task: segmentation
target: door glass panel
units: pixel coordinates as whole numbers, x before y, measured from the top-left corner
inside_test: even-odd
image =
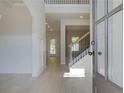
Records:
[[[97,19],[96,17],[97,20],[101,18],[105,15],[105,9],[104,8],[105,4],[104,1],[106,0],[97,0],[97,8],[96,6],[97,16],[96,14]]]
[[[121,3],[122,5],[123,0],[108,0],[108,11],[110,11],[115,8],[119,6]]]
[[[123,48],[122,45],[123,47],[123,41],[122,43],[123,39],[122,34],[123,34],[122,19],[122,11],[119,12],[115,14],[111,17],[108,20],[108,71],[109,69],[108,73],[109,79],[110,80],[118,85],[122,87],[123,74],[122,70],[123,72],[123,61],[122,54],[123,56],[122,52]]]
[[[97,72],[102,75],[104,76],[105,74],[105,22],[103,22],[97,25]]]
[[[56,40],[55,39],[51,39],[50,42],[50,54],[56,54]]]

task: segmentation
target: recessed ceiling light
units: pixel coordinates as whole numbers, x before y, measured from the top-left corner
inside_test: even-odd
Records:
[[[50,30],[51,31],[53,31],[52,27]]]
[[[49,24],[48,27],[49,28],[50,28]]]
[[[80,16],[81,19],[85,17],[81,16]]]
[[[47,21],[45,24],[48,25]]]

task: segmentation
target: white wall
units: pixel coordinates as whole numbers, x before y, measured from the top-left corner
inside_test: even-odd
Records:
[[[27,6],[32,16],[32,75],[33,77],[37,77],[42,73],[45,68],[46,64],[46,37],[45,22],[45,6],[43,0],[23,0],[24,2]]]
[[[25,4],[26,5],[16,5],[12,6],[0,7],[0,14],[2,14],[2,18],[0,21],[0,51],[1,49],[0,56],[0,73],[32,73],[33,78],[34,77],[37,77],[42,73],[46,66],[46,41],[45,22],[45,11],[44,4],[43,0],[23,0]]]
[[[89,20],[84,19],[86,20],[74,19],[61,19],[61,26],[60,30],[61,36],[61,64],[65,64],[66,59],[65,54],[65,49],[66,51],[65,47],[66,49],[66,44],[65,40],[66,32],[65,34],[66,29],[65,29],[67,25],[77,25],[81,26],[82,24],[82,26],[91,24],[89,22]]]
[[[32,22],[30,14],[25,6],[15,6],[11,7],[0,7],[0,13],[2,16],[1,20],[0,21],[0,73],[31,73],[32,71],[31,60],[32,56],[31,49],[32,51],[31,42],[31,31],[32,33],[31,24]]]

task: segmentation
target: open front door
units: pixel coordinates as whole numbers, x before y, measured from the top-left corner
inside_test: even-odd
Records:
[[[123,9],[122,0],[93,0],[93,12],[94,20],[93,24],[94,28],[94,33],[93,35],[95,43],[94,47],[93,66],[94,70],[93,81],[93,92],[96,93],[122,93],[123,91],[123,56],[122,58],[123,52],[123,38],[122,33],[123,35],[122,17],[123,13],[122,12]]]

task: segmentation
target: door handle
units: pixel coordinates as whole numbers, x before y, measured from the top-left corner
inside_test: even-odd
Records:
[[[89,52],[87,53],[91,56],[94,55],[94,51],[93,52]]]
[[[101,57],[102,53],[101,50],[100,52],[99,50],[98,55],[100,55]]]

